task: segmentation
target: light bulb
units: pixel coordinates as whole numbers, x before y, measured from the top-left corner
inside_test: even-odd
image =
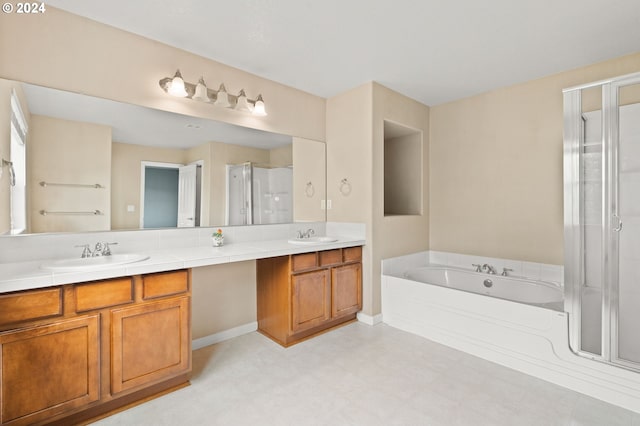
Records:
[[[266,116],[267,114],[265,107],[265,105],[261,93],[257,98],[254,106],[253,113],[254,115],[261,116]]]
[[[205,102],[209,102],[211,101],[209,97],[208,98],[207,88],[203,79],[203,77],[201,77],[198,83],[195,88],[195,93],[193,97],[191,98],[194,100]]]
[[[188,94],[185,88],[185,84],[181,74],[179,70],[177,70],[172,80],[171,81],[167,91],[170,95],[180,97],[187,97]]]
[[[221,84],[218,91],[216,99],[214,103],[214,105],[223,107],[227,108],[231,107],[231,103],[229,101],[228,94],[225,88],[224,84]]]

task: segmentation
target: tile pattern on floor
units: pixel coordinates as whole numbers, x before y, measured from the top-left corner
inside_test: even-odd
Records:
[[[119,425],[407,425],[460,426],[502,425],[640,426],[640,415],[382,324],[374,326],[354,323],[285,349],[256,332],[194,351],[192,385],[96,422],[100,426]]]

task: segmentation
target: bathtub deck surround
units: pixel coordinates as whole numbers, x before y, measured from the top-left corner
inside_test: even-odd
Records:
[[[640,375],[631,371],[591,360],[576,355],[569,348],[568,313],[543,307],[525,304],[416,281],[407,278],[407,271],[420,271],[429,266],[432,259],[449,262],[454,264],[462,259],[468,273],[492,279],[499,278],[494,275],[474,272],[471,263],[489,263],[498,267],[512,262],[499,259],[485,259],[469,256],[423,252],[385,260],[382,265],[382,314],[384,323],[471,354],[640,413]],[[553,269],[540,264],[538,278]]]

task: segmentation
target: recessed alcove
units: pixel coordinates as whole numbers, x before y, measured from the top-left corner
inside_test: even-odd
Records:
[[[423,167],[422,162],[423,155],[422,150],[422,131],[415,129],[390,121],[384,120],[384,216],[411,215],[422,215],[422,187],[423,183],[422,174]]]

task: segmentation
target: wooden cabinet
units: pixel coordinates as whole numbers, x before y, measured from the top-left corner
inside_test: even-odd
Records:
[[[257,311],[259,331],[284,346],[288,346],[312,335],[355,318],[362,305],[362,282],[361,247],[345,248],[257,260]]]
[[[0,296],[0,363],[0,425],[53,424],[74,424],[164,391],[187,383],[191,369],[190,272],[183,270],[172,272],[120,278],[5,294]]]
[[[113,310],[111,314],[112,334],[112,342],[111,355],[112,359],[111,388],[114,394],[127,390],[138,388],[188,370],[190,366],[190,336],[188,332],[189,316],[189,297],[175,297],[169,299]]]
[[[98,400],[100,396],[99,383],[99,315],[90,315],[71,319],[61,320],[51,324],[24,328],[13,331],[5,332],[0,335],[0,346],[2,355],[0,396],[1,400],[0,424],[20,425],[37,423],[57,415],[89,404]]]
[[[292,298],[291,308],[292,316],[292,330],[294,333],[313,328],[329,320],[331,316],[331,277],[328,270],[320,270],[291,276]]]

